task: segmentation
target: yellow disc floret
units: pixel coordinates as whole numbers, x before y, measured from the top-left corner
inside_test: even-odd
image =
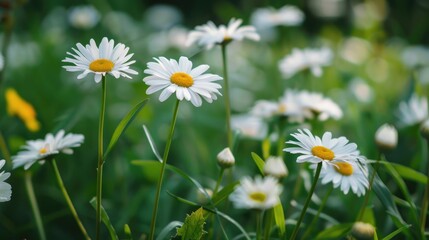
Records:
[[[108,72],[112,71],[114,67],[114,63],[111,61],[107,59],[98,59],[90,63],[89,68],[91,70],[95,72]]]
[[[43,154],[47,153],[48,149],[47,151],[47,147],[44,147],[39,150],[39,154]]]
[[[346,162],[337,162],[339,163],[335,163],[335,170],[341,174],[347,176],[349,176],[353,174],[353,166],[350,164]]]
[[[184,72],[177,72],[170,76],[170,82],[175,84],[179,86],[188,88],[192,86],[194,82],[193,77],[188,74]]]
[[[329,160],[329,161],[334,159],[335,155],[333,151],[323,146],[316,146],[312,148],[311,151],[313,155],[318,157],[324,160]]]
[[[266,198],[267,197],[265,193],[261,192],[254,192],[249,195],[250,199],[252,199],[254,201],[261,203],[265,202]]]

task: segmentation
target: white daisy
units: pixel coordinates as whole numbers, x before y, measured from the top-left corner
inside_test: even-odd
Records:
[[[229,197],[229,200],[233,202],[233,203],[236,208],[257,209],[263,210],[271,208],[275,206],[279,201],[279,197],[282,191],[282,186],[279,184],[277,179],[269,176],[262,179],[259,175],[253,180],[248,177],[243,178],[240,182],[240,184]]]
[[[324,121],[330,118],[337,120],[342,118],[343,114],[341,108],[334,102],[330,98],[325,98],[322,94],[313,92],[302,91],[299,95],[299,100],[302,107],[303,108],[308,110],[316,116],[320,121]],[[309,117],[312,118],[314,117]]]
[[[270,156],[265,162],[264,169],[263,167],[264,173],[265,175],[269,175],[277,178],[281,178],[286,176],[288,175],[288,171],[286,166],[284,162],[282,157]]]
[[[231,121],[231,126],[235,131],[239,131],[240,134],[244,136],[249,138],[261,140],[265,138],[267,135],[268,131],[268,127],[266,123],[260,118],[255,116],[242,114],[244,115],[236,115],[232,116]]]
[[[76,6],[70,9],[68,15],[69,22],[73,27],[81,29],[90,29],[94,27],[99,21],[100,19],[100,15],[96,8],[90,5],[86,5],[82,6]]]
[[[310,70],[314,76],[319,77],[322,75],[322,66],[327,66],[331,63],[332,59],[332,51],[327,48],[323,48],[319,49],[302,49],[304,50],[297,49],[293,49],[291,54],[283,58],[279,63],[279,68],[285,78],[290,78],[298,72],[303,70],[310,69]]]
[[[251,21],[254,26],[259,29],[271,28],[277,26],[296,26],[301,24],[304,19],[304,15],[302,11],[298,8],[290,5],[286,5],[279,9],[275,9],[271,7],[257,9],[253,12],[251,17]]]
[[[398,133],[395,127],[391,125],[387,124],[384,124],[380,127],[379,127],[375,134],[375,141],[378,146],[382,148],[391,149],[395,148],[397,146],[398,138]]]
[[[354,161],[363,159],[359,156],[359,152],[355,143],[349,143],[349,141],[346,137],[332,138],[331,132],[325,132],[321,139],[317,136],[313,136],[311,132],[307,129],[298,129],[298,133],[292,134],[290,135],[299,141],[287,141],[286,143],[295,145],[298,147],[292,147],[286,148],[283,150],[295,154],[302,154],[297,159],[298,164],[306,162],[313,163],[317,163],[322,162],[325,169],[327,165],[334,164],[338,162],[349,161]]]
[[[353,161],[349,161],[347,162],[337,162],[332,165],[327,166],[327,168],[323,169],[320,174],[321,183],[324,184],[331,182],[333,183],[334,189],[340,187],[341,191],[346,195],[351,190],[358,196],[364,195],[366,191],[369,187],[368,175],[368,171],[366,165],[362,164],[362,165],[357,162]],[[314,169],[318,166],[314,164],[310,167]]]
[[[22,147],[24,149],[17,154],[18,155],[12,157],[13,169],[17,168],[23,165],[25,170],[29,169],[34,163],[40,160],[43,160],[49,157],[57,154],[61,152],[67,154],[72,154],[74,151],[70,148],[78,147],[82,144],[84,140],[84,136],[80,134],[74,134],[70,133],[66,135],[64,130],[60,130],[55,136],[50,133],[46,135],[45,139],[31,140],[27,141],[26,145]]]
[[[425,97],[419,97],[415,94],[413,94],[409,100],[408,102],[402,102],[399,104],[399,108],[397,114],[400,121],[400,125],[404,127],[414,125],[420,123],[429,118],[428,109],[428,105],[427,98]]]
[[[8,172],[7,172],[4,171],[0,172],[0,202],[10,201],[12,192],[12,188],[10,184],[6,183],[5,180],[9,178],[11,174]],[[5,160],[0,160],[0,170],[3,168],[6,162]]]
[[[277,114],[279,109],[279,105],[277,102],[266,100],[258,100],[255,104],[250,111],[251,114],[258,117],[265,118],[270,118]]]
[[[216,44],[227,43],[234,40],[240,41],[246,38],[256,41],[260,41],[260,37],[256,30],[253,26],[244,26],[240,27],[242,20],[233,18],[229,21],[228,26],[222,25],[218,27],[211,21],[206,24],[198,26],[194,30],[190,32],[188,39],[188,45],[192,45],[195,41],[199,46],[204,46],[208,49],[212,48]]]
[[[282,96],[279,101],[279,106],[278,110],[279,114],[280,114],[287,117],[290,122],[296,122],[301,123],[307,118],[311,119],[313,115],[311,111],[308,109],[303,107],[303,103],[301,99],[301,92],[296,90],[287,89]]]
[[[213,81],[223,80],[219,75],[204,73],[209,69],[209,65],[200,65],[195,68],[192,68],[192,62],[186,57],[181,56],[179,61],[172,59],[168,60],[166,57],[153,58],[157,61],[147,63],[147,69],[143,72],[150,75],[144,78],[143,80],[149,87],[145,93],[150,94],[162,90],[159,99],[162,102],[169,98],[171,94],[176,93],[177,100],[184,100],[191,101],[194,106],[199,107],[202,103],[201,97],[210,103],[217,98],[216,94],[221,95],[218,89],[220,89],[221,85]]]
[[[73,48],[74,53],[67,52],[67,54],[74,58],[67,57],[62,61],[74,64],[74,66],[63,66],[67,71],[74,72],[83,72],[76,78],[81,79],[85,77],[90,73],[94,73],[94,79],[97,83],[101,81],[102,77],[108,73],[116,78],[123,77],[131,78],[130,74],[136,75],[138,73],[130,68],[130,65],[136,62],[135,60],[129,61],[134,54],[128,54],[129,49],[130,48],[121,43],[114,45],[114,40],[108,40],[105,36],[98,47],[93,39],[90,40],[90,44],[88,44],[84,47],[81,43],[76,43],[77,49]]]

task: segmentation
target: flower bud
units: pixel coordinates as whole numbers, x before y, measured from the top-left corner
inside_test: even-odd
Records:
[[[371,224],[362,222],[355,222],[353,226],[351,232],[351,234],[355,239],[360,240],[370,240],[374,239],[375,229]]]
[[[264,167],[264,173],[265,175],[269,175],[277,178],[281,178],[286,176],[288,175],[288,171],[286,166],[282,158],[283,157],[279,157],[271,156],[266,161]]]
[[[392,125],[386,124],[384,124],[376,131],[375,136],[375,141],[377,145],[380,149],[387,150],[393,149],[397,146],[398,138],[398,133],[396,129]]]
[[[206,188],[204,189],[206,193],[202,192],[201,190],[197,190],[197,202],[201,204],[205,204],[209,202],[210,199],[213,195],[213,191],[210,189]]]
[[[217,156],[218,163],[221,168],[227,168],[232,167],[235,163],[235,159],[229,147],[223,149]]]

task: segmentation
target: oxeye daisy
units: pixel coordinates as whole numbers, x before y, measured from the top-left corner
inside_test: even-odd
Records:
[[[309,118],[317,117],[318,120],[323,121],[328,120],[326,119],[332,118],[337,120],[342,118],[343,114],[341,109],[335,102],[330,99],[323,96],[322,94],[314,92],[301,91],[299,94],[299,100],[301,105],[305,112],[311,112],[311,117]]]
[[[219,44],[228,43],[234,40],[240,41],[246,38],[256,41],[260,41],[260,37],[256,30],[253,26],[240,26],[243,20],[234,18],[229,21],[227,26],[221,24],[218,28],[211,20],[206,24],[198,26],[194,30],[190,32],[187,45],[192,45],[195,41],[199,46],[204,46],[208,49],[212,48],[215,44]]]
[[[358,196],[364,195],[366,191],[369,187],[368,175],[368,171],[366,165],[353,161],[349,161],[347,162],[337,162],[332,165],[330,165],[325,169],[321,171],[320,176],[322,184],[326,184],[332,181],[334,188],[340,188],[343,193],[347,195],[350,190]],[[311,166],[314,170],[316,167],[316,163]]]
[[[45,139],[31,140],[27,141],[26,145],[22,147],[24,149],[17,154],[18,155],[12,157],[13,168],[17,168],[23,165],[25,170],[29,169],[35,162],[46,159],[51,156],[55,155],[61,152],[67,154],[72,154],[73,150],[70,148],[79,147],[84,140],[84,136],[80,134],[71,134],[73,133],[65,134],[65,130],[61,130],[55,135],[50,133],[46,135]]]
[[[11,199],[12,190],[11,185],[5,182],[5,180],[9,178],[11,174],[8,172],[3,171],[1,172],[0,173],[0,202],[10,201],[9,200]],[[5,160],[0,160],[0,170],[3,168],[6,162]]]
[[[236,208],[257,209],[263,210],[271,208],[275,206],[279,201],[279,196],[282,192],[282,188],[277,179],[273,177],[268,176],[263,179],[258,175],[254,180],[248,177],[243,178],[240,182],[240,184],[229,197],[229,200],[233,202],[233,203]]]
[[[296,147],[288,147],[283,150],[295,154],[302,154],[297,159],[298,163],[308,162],[311,163],[319,163],[321,162],[324,168],[328,165],[337,163],[336,162],[361,160],[357,146],[355,143],[350,143],[348,139],[344,137],[336,138],[332,138],[332,132],[325,132],[321,138],[315,136],[307,129],[298,129],[298,133],[291,134],[297,141],[287,141],[288,144],[296,145]]]
[[[166,57],[153,58],[157,61],[147,63],[147,69],[143,72],[150,75],[144,78],[143,80],[149,87],[145,93],[150,94],[162,90],[159,99],[162,102],[169,98],[171,94],[176,93],[176,97],[180,101],[184,99],[191,102],[194,106],[198,107],[202,105],[202,98],[203,98],[210,103],[218,98],[216,94],[221,95],[218,89],[221,89],[221,85],[213,81],[223,80],[219,75],[204,73],[209,69],[209,65],[200,65],[192,69],[193,63],[186,57],[181,56],[179,61],[172,59],[168,60]]]
[[[121,77],[131,78],[130,74],[134,75],[139,74],[134,70],[130,69],[131,64],[135,63],[135,60],[129,61],[133,54],[128,54],[129,49],[130,48],[121,43],[114,45],[114,40],[109,40],[105,36],[98,47],[93,39],[90,40],[90,44],[84,46],[80,43],[76,44],[77,49],[73,48],[74,53],[67,52],[72,58],[67,57],[61,61],[74,64],[74,66],[63,66],[67,71],[74,72],[83,72],[76,77],[79,79],[86,77],[89,73],[93,73],[95,82],[100,82],[102,78],[107,73],[117,78]]]
[[[426,97],[419,97],[415,94],[413,94],[409,100],[408,102],[402,102],[399,104],[399,108],[397,114],[400,121],[400,125],[403,127],[408,126],[410,126],[421,123],[429,117],[428,108],[428,102]]]

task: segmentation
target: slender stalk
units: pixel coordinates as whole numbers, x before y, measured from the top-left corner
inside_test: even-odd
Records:
[[[280,120],[279,118],[278,129],[278,134],[277,151],[277,156],[283,157],[284,153],[283,149],[284,147],[285,141],[284,126],[284,122],[285,122],[283,118],[281,118]]]
[[[261,228],[262,222],[262,216],[263,212],[261,210],[257,210],[256,223],[256,240],[260,240],[261,238],[261,232],[262,226]]]
[[[361,221],[363,217],[365,211],[365,207],[367,206],[372,188],[373,182],[375,178],[376,172],[377,172],[380,165],[378,162],[381,157],[381,152],[379,152],[376,165],[375,166],[373,169],[372,173],[369,180],[369,185],[367,193],[366,193],[364,201],[361,207],[360,211],[358,215],[357,221]]]
[[[178,100],[177,99],[175,107],[168,137],[165,149],[164,151],[162,165],[160,175],[157,186],[157,190],[155,198],[155,203],[152,216],[151,223],[149,239],[153,240],[155,235],[155,230],[157,214],[159,202],[160,195],[163,179],[164,174],[167,162],[169,152],[174,132],[174,130],[176,122],[178,110],[180,101]]]
[[[11,156],[9,151],[5,140],[1,131],[0,132],[0,149],[2,153],[3,157],[9,165],[11,162]]]
[[[427,216],[428,207],[429,199],[429,182],[426,183],[426,184],[424,196],[421,209],[421,217],[420,221],[421,225],[421,232],[425,233],[425,228]],[[428,159],[427,161],[427,165],[428,169],[427,172],[427,176],[429,176],[429,154],[427,154]],[[426,141],[427,145],[427,149],[429,150],[429,140]]]
[[[216,183],[216,185],[213,192],[213,196],[215,196],[216,195],[220,185],[221,184],[224,173],[224,170],[226,169],[222,168],[221,168],[218,179]]]
[[[266,213],[265,220],[264,238],[262,239],[266,240],[270,239],[270,236],[272,224],[274,211],[273,209],[268,209]]]
[[[55,173],[55,174],[59,187],[62,192],[70,210],[79,228],[83,234],[85,238],[85,239],[90,240],[90,238],[87,233],[87,232],[79,218],[79,217],[65,187],[63,181],[56,163],[56,162],[55,158],[50,161]]]
[[[34,217],[35,217],[36,225],[39,235],[40,239],[42,240],[46,240],[46,235],[43,226],[43,224],[41,216],[36,197],[35,195],[31,177],[32,177],[30,172],[26,171],[24,175],[26,189],[30,202]]]
[[[321,213],[321,212],[326,204],[327,201],[331,193],[332,193],[333,187],[330,187],[326,194],[325,195],[324,199],[323,199],[321,204],[318,210],[318,211],[310,224],[304,233],[302,239],[306,239],[306,238],[311,232],[319,217]]]
[[[290,240],[294,240],[296,237],[299,230],[299,228],[303,219],[310,202],[319,178],[322,166],[322,162],[321,162],[319,163],[318,163],[314,179],[309,193],[307,197],[306,201],[302,210],[299,218],[291,236]]]
[[[102,81],[101,79],[102,84],[101,105],[99,120],[98,143],[98,160],[97,173],[96,200],[96,239],[99,240],[100,238],[101,215],[102,195],[102,177],[104,160],[103,157],[103,138],[104,124],[104,120],[106,100],[106,77],[102,75]]]
[[[223,43],[221,46],[222,52],[223,69],[224,85],[224,96],[225,102],[226,118],[227,136],[228,148],[233,149],[232,139],[231,120],[230,98],[229,89],[228,75],[227,66],[227,58],[226,47],[227,43]]]

